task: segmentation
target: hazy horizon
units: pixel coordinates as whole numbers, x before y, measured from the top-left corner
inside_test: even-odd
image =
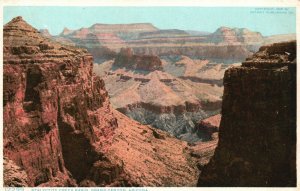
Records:
[[[48,29],[51,35],[58,35],[66,27],[72,30],[76,30],[82,28],[87,28],[95,24],[123,24],[146,23],[150,23],[159,29],[176,29],[189,31],[213,32],[218,28],[223,26],[233,28],[246,28],[253,31],[259,32],[264,36],[268,36],[280,34],[291,34],[296,33],[296,8],[279,8],[239,7],[185,7],[46,7],[10,6],[4,8],[4,16],[3,20],[5,24],[13,18],[17,16],[22,16],[29,24],[38,29]]]

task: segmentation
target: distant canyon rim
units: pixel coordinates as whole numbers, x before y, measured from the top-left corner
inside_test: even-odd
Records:
[[[46,37],[67,45],[72,45],[85,48],[93,55],[95,62],[93,71],[104,80],[113,107],[129,117],[139,122],[165,131],[178,138],[192,143],[200,141],[207,141],[212,140],[212,135],[202,130],[198,130],[201,120],[220,114],[223,94],[223,78],[225,70],[232,66],[237,66],[248,57],[252,55],[263,45],[286,40],[295,40],[295,34],[264,36],[260,33],[246,28],[237,28],[221,27],[212,33],[197,31],[188,31],[177,29],[166,29],[162,30],[149,23],[117,24],[96,24],[90,27],[73,30],[66,28],[57,36],[52,36],[45,28],[39,31]]]

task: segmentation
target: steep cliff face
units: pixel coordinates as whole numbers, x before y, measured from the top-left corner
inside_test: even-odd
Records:
[[[244,62],[241,67],[236,67],[228,69],[225,73],[224,82],[224,93],[222,109],[222,117],[219,132],[219,142],[215,154],[207,166],[202,170],[197,186],[296,186],[296,41],[280,43],[261,47],[255,55]]]
[[[4,124],[3,135],[4,155],[7,160],[13,161],[14,165],[5,165],[4,176],[9,181],[11,176],[21,174],[20,178],[14,184],[33,186],[151,186],[181,185],[190,186],[197,184],[197,170],[187,144],[163,133],[140,124],[120,115],[110,107],[107,91],[105,89],[103,80],[92,73],[93,63],[93,57],[85,50],[61,45],[41,36],[39,32],[28,24],[21,17],[17,17],[4,26],[4,78],[3,82]],[[181,157],[167,157],[165,153],[173,154],[171,150],[157,152],[156,148],[163,148],[167,149],[176,147],[175,155]],[[134,155],[135,159],[127,158],[129,150],[124,150],[124,144],[130,149],[135,150]],[[141,136],[138,140],[132,135],[138,130]],[[138,174],[133,169],[143,168],[143,174]],[[158,166],[163,173],[159,174]],[[144,139],[145,132],[148,139]],[[178,176],[174,177],[174,170]],[[146,160],[140,161],[135,158],[142,159]],[[156,160],[161,162],[157,165]],[[169,164],[179,164],[174,166]]]
[[[82,180],[92,164],[100,154],[96,151],[99,140],[103,144],[113,136],[113,129],[117,126],[116,120],[111,113],[104,83],[101,79],[92,75],[93,58],[85,51],[59,45],[41,37],[38,32],[19,17],[17,17],[4,26],[4,155],[27,170],[30,186],[36,186],[45,183],[63,186],[76,184],[73,179]],[[69,175],[70,171],[74,177]]]
[[[124,67],[128,69],[138,70],[149,71],[162,70],[162,63],[159,57],[151,55],[137,55],[133,54],[133,50],[129,48],[122,48],[119,53],[116,57],[115,59],[114,66],[119,67]]]

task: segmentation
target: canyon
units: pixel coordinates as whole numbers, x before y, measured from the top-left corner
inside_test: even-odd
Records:
[[[117,24],[101,24],[97,23],[89,27],[85,27],[75,30],[64,29],[60,34],[51,37],[64,43],[72,43],[85,48],[92,53],[97,63],[104,58],[110,58],[122,48],[127,47],[133,49],[133,52],[138,55],[145,55],[168,56],[173,55],[193,57],[205,59],[216,59],[229,62],[240,62],[257,51],[260,46],[269,43],[279,42],[283,40],[296,40],[295,34],[264,36],[258,32],[252,31],[246,28],[231,28],[222,26],[212,33],[197,31],[191,32],[178,29],[160,29],[149,23]],[[106,50],[106,53],[101,53],[96,50]],[[50,33],[42,31],[48,38]]]
[[[130,54],[126,56],[121,52],[115,60],[111,60],[99,65],[94,65],[94,72],[103,78],[113,107],[133,119],[138,121],[143,124],[151,126],[165,131],[176,137],[189,142],[196,142],[205,139],[201,135],[197,133],[195,128],[199,120],[201,120],[215,114],[219,113],[221,105],[221,98],[223,88],[215,84],[213,80],[208,79],[207,84],[202,81],[192,81],[189,79],[182,79],[164,71],[165,65],[156,56],[148,55],[139,56],[143,61],[143,68],[136,69],[133,65],[127,66],[128,60],[137,56]],[[143,60],[155,60],[151,65]],[[198,64],[189,63],[191,68]],[[219,66],[217,72],[223,73]],[[186,77],[189,77],[189,72],[187,71]],[[132,52],[127,49],[127,53]],[[205,63],[201,65],[205,68]],[[120,62],[120,56],[122,61]]]
[[[160,130],[139,123],[125,116],[112,108],[105,87],[104,81],[93,73],[93,57],[85,50],[61,44],[44,37],[20,17],[16,17],[4,26],[4,62],[3,113],[4,125],[3,132],[4,162],[4,184],[8,186],[129,186],[195,186],[198,178],[198,170],[197,165],[202,159],[193,154],[194,148],[186,142],[179,140]]]
[[[4,26],[3,69],[3,126],[4,186],[41,187],[90,187],[109,186],[113,187],[166,186],[296,186],[296,41],[277,43],[283,39],[294,40],[294,35],[284,35],[265,37],[259,33],[245,29],[222,27],[211,33],[173,29],[161,30],[149,23],[125,24],[95,24],[90,27],[77,30],[64,29],[60,35],[54,37],[46,30],[38,31],[20,17],[16,17]],[[269,42],[276,43],[271,45],[265,45]]]
[[[257,51],[259,47],[267,43],[280,41],[284,38],[289,39],[295,39],[295,34],[280,35],[268,37],[245,28],[238,28],[220,27],[211,33],[198,31],[186,31],[178,29],[160,29],[149,23],[117,24],[102,24],[96,23],[90,27],[73,30],[65,29],[59,35],[49,37],[47,31],[40,30],[42,35],[64,44],[86,48],[93,56],[95,60],[93,71],[104,80],[113,108],[139,122],[165,131],[176,137],[191,143],[207,139],[195,131],[199,121],[220,113],[223,90],[223,77],[226,69],[232,66],[237,66],[248,57]]]

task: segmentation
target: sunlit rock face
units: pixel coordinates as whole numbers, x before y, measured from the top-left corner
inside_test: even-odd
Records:
[[[4,26],[3,107],[4,128],[3,133],[3,142],[5,162],[4,176],[6,181],[6,185],[17,186],[104,186],[196,186],[198,170],[196,166],[196,160],[191,154],[191,150],[187,143],[179,140],[161,131],[139,124],[111,108],[104,82],[101,78],[93,75],[93,58],[86,50],[60,44],[42,36],[39,32],[28,24],[20,17],[16,17]]]

